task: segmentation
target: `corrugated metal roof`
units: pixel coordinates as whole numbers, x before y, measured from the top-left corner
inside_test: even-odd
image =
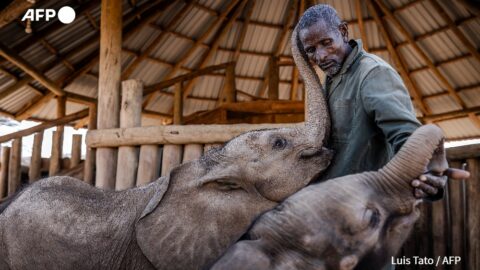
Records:
[[[429,1],[395,0],[384,0],[384,4],[393,12],[395,17],[413,38],[426,35],[416,42],[433,63],[439,63],[438,68],[454,88],[460,89],[458,94],[469,108],[480,106],[480,76],[479,61],[470,56],[466,47],[451,29],[433,32],[437,29],[444,29],[447,24]],[[276,46],[289,7],[294,0],[256,0],[241,50],[236,66],[236,85],[239,90],[255,95],[263,82],[269,58]],[[187,39],[197,39],[205,33],[231,2],[215,0],[196,0],[173,28],[174,33],[168,33],[155,45],[152,51],[131,73],[130,78],[142,80],[147,85],[163,81],[173,65],[182,59],[193,48],[194,42]],[[402,45],[407,39],[389,19],[385,19],[388,31],[393,38],[397,50],[411,72],[410,76],[423,96],[426,104],[435,114],[462,109],[450,95],[445,95],[447,88],[429,68],[425,68],[427,63],[411,45]],[[68,55],[68,61],[78,69],[85,63],[85,58],[98,50],[98,43],[94,38],[98,33],[84,14],[78,14],[75,22],[45,36],[45,40],[62,55]],[[73,72],[41,43],[37,42],[19,54],[38,69],[43,69],[55,61],[59,63],[45,74],[54,81],[66,77]],[[440,4],[473,45],[478,47],[480,43],[480,18],[472,19],[472,14],[460,3],[442,0]],[[156,27],[149,24],[123,42],[123,47],[128,50],[122,53],[122,69],[126,69],[162,32]],[[224,63],[232,60],[244,23],[245,9],[239,19],[235,22],[220,41],[219,48],[204,66]],[[366,3],[362,1],[361,6],[369,49],[375,49],[375,53],[388,62],[394,64],[377,25],[366,7]],[[224,78],[220,74],[198,78],[191,92],[192,96],[216,99],[224,84]],[[66,91],[92,97],[97,96],[98,78],[98,62],[91,70],[66,87]],[[343,20],[350,21],[350,38],[360,38],[361,34],[358,26],[354,0],[328,0],[319,2],[330,4],[336,9]],[[176,74],[183,74],[199,68],[215,37],[225,29],[214,29],[204,42],[207,46],[197,46],[182,65],[187,69],[180,69]],[[0,101],[0,108],[12,113],[16,113],[39,94],[25,87]],[[18,23],[12,23],[0,29],[0,35],[4,44],[10,47],[20,44],[30,37]],[[452,137],[467,137],[476,132],[471,132],[477,127],[466,117],[463,124],[454,124],[456,119],[440,122]],[[155,16],[154,24],[165,28],[185,5],[184,1],[175,1],[169,8]],[[171,113],[173,96],[161,94],[154,96],[147,109],[164,113]],[[289,99],[291,86],[292,66],[281,66],[279,75],[282,82],[279,87],[281,99]],[[187,99],[184,106],[185,116],[200,110],[214,109],[216,101]],[[91,2],[66,0],[57,1],[47,0],[42,2],[41,6],[58,8],[67,4],[77,8]],[[51,101],[46,107],[33,117],[49,119],[55,118],[55,101]],[[21,78],[25,73],[10,63],[3,61],[1,67]],[[99,26],[100,16],[100,4],[87,11]],[[49,27],[55,22],[40,22],[32,24],[35,32]],[[0,74],[0,89],[4,89],[14,81]],[[128,0],[123,0],[123,14],[128,14],[133,10]],[[289,41],[282,50],[281,56],[291,55]],[[70,112],[85,106],[68,102]],[[30,83],[42,91],[48,91],[38,81]],[[470,129],[464,132],[454,133],[452,127]],[[252,100],[244,95],[238,94],[238,100]],[[137,7],[153,1],[137,1]],[[159,123],[159,119],[146,119],[150,123]],[[88,40],[93,40],[91,44],[83,44]],[[303,90],[299,84],[299,97]],[[282,57],[282,62],[289,58]]]

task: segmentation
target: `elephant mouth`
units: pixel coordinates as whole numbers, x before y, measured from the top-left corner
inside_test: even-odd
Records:
[[[320,148],[309,148],[302,151],[299,156],[300,159],[310,159],[314,157],[323,157],[329,160],[333,157],[333,151],[322,147]]]

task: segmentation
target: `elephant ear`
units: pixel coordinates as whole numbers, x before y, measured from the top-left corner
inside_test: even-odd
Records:
[[[169,177],[165,177],[164,179],[161,179],[153,183],[154,192],[139,218],[140,220],[152,212],[158,205],[159,204],[168,188],[169,184]]]

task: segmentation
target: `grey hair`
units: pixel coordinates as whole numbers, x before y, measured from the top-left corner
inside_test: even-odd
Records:
[[[332,6],[324,4],[320,4],[311,7],[307,9],[300,19],[298,25],[300,30],[307,28],[318,22],[319,20],[323,20],[330,31],[335,31],[339,29],[338,27],[342,22],[339,17],[336,11]]]

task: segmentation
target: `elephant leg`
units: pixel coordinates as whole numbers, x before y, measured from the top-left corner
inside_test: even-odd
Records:
[[[251,240],[247,241],[242,241],[237,243],[228,249],[226,253],[214,264],[211,270],[219,270],[223,269],[236,270],[248,270],[252,269],[263,270],[271,269],[270,259],[264,251],[259,242],[260,240]]]

